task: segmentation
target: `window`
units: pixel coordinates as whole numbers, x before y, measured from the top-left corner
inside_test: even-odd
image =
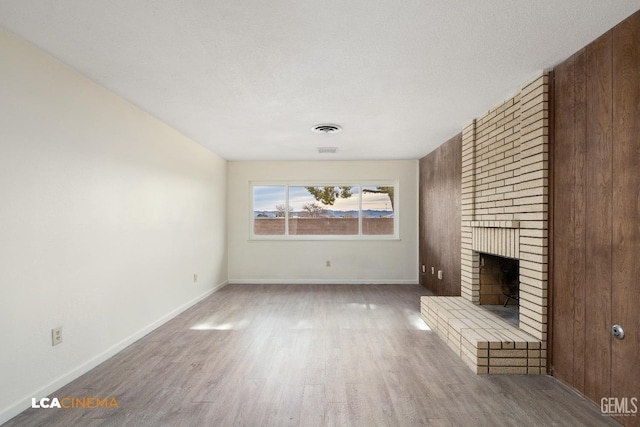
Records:
[[[255,235],[285,235],[285,221],[286,215],[285,213],[287,204],[285,194],[285,186],[254,186],[253,191],[254,230]]]
[[[253,207],[252,226],[252,236],[258,238],[265,236],[291,238],[302,236],[306,238],[353,238],[369,236],[388,237],[395,237],[397,233],[396,202],[395,198],[397,185],[385,183],[385,185],[355,184],[341,185],[308,185],[290,184],[270,185],[252,184]]]
[[[394,207],[394,186],[362,186],[362,234],[367,235],[377,235],[394,234],[393,229]]]

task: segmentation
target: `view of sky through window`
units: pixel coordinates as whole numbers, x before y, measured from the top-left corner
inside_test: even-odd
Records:
[[[289,211],[294,214],[303,211],[305,206],[310,203],[315,203],[328,211],[339,212],[357,212],[360,208],[360,199],[362,199],[362,211],[376,211],[381,215],[393,215],[394,208],[391,200],[392,194],[381,192],[379,188],[394,188],[390,187],[362,186],[356,185],[350,187],[351,196],[347,198],[336,197],[333,205],[325,204],[318,200],[308,191],[306,186],[293,186],[276,185],[272,186],[253,186],[254,212],[264,214],[278,212],[286,203],[286,191],[289,190]]]
[[[276,206],[285,204],[285,186],[254,186],[254,210],[259,211],[276,211]]]

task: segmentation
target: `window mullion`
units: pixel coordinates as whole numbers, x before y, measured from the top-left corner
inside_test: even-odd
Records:
[[[290,210],[289,203],[289,185],[285,183],[285,236],[289,236],[289,214]]]
[[[360,238],[363,234],[362,229],[362,222],[363,217],[362,208],[362,185],[358,185],[358,235]]]

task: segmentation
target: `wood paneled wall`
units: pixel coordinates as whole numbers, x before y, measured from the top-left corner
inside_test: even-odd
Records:
[[[461,188],[462,134],[458,134],[446,142],[437,149],[420,160],[420,228],[420,266],[425,265],[426,273],[420,272],[420,283],[437,295],[459,296],[461,287]],[[443,271],[442,280],[438,280],[437,271]],[[435,268],[435,274],[431,274],[431,267]]]
[[[640,381],[637,366],[640,361],[640,196],[640,11],[571,57],[555,69],[555,97],[553,193],[553,280],[552,363],[554,375],[582,392],[597,403],[604,397],[639,397]],[[628,335],[624,340],[613,340],[610,328],[615,323],[623,323]],[[631,418],[619,420],[626,423]]]

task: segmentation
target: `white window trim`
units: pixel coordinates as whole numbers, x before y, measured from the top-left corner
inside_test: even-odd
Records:
[[[359,180],[337,181],[333,180],[319,181],[249,181],[249,188],[250,209],[249,222],[249,241],[255,241],[360,241],[383,240],[400,240],[399,228],[400,222],[400,211],[399,207],[400,193],[400,188],[398,180]],[[394,186],[394,208],[393,212],[394,226],[394,233],[387,235],[366,235],[362,234],[362,197],[359,197],[358,234],[350,235],[289,235],[289,187],[299,187],[314,186],[318,187],[329,186],[350,186],[354,187],[389,186]],[[285,209],[285,235],[256,235],[254,232],[254,187],[259,187],[261,186],[283,186],[285,191],[285,202],[287,209]]]

